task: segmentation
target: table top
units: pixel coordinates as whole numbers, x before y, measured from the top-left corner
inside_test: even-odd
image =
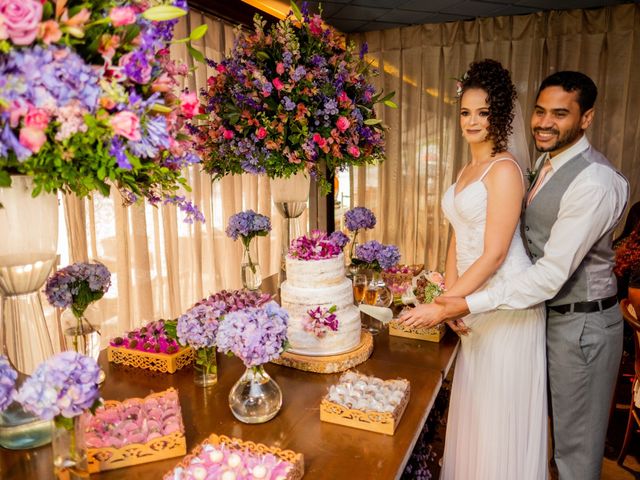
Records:
[[[243,424],[234,418],[228,406],[228,392],[244,371],[244,365],[237,359],[218,354],[218,384],[205,389],[194,385],[192,368],[187,367],[173,374],[162,374],[107,363],[105,351],[101,353],[100,363],[106,373],[106,380],[102,388],[103,399],[123,400],[132,397],[140,397],[172,387],[178,389],[186,432],[187,450],[191,449],[213,432],[295,451],[304,454],[305,479],[327,479],[346,478],[357,464],[358,478],[399,478],[407,461],[442,383],[453,361],[458,344],[458,337],[449,331],[439,344],[391,336],[385,330],[374,337],[374,350],[370,359],[356,368],[359,372],[385,379],[404,378],[411,382],[411,398],[394,436],[390,436],[322,422],[319,418],[320,401],[332,384],[336,383],[340,374],[314,374],[272,364],[265,368],[283,390],[283,406],[278,415],[266,424],[251,425]],[[0,471],[3,480],[45,480],[53,477],[50,445],[26,451],[0,450]],[[158,479],[177,464],[181,457],[91,475],[95,479],[106,480],[127,478]]]

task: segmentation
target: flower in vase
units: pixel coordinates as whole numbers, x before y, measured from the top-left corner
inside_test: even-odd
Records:
[[[243,242],[251,240],[254,236],[266,236],[271,230],[271,223],[269,218],[265,215],[259,214],[252,210],[242,211],[231,216],[226,231],[227,236],[236,240],[240,237],[243,239]]]
[[[285,349],[287,337],[288,313],[275,302],[271,301],[259,308],[249,308],[229,313],[220,324],[218,331],[217,340],[218,351],[233,354],[242,360],[246,367],[255,367],[266,363],[279,357]]]
[[[224,304],[221,302],[213,302],[211,303],[202,303],[191,308],[178,318],[176,330],[179,343],[184,346],[190,346],[196,350],[212,347],[216,345],[216,337],[218,330],[220,317],[225,314]]]
[[[61,421],[75,417],[87,410],[97,408],[100,402],[98,385],[100,370],[95,360],[87,356],[71,351],[66,351],[52,357],[38,366],[33,375],[24,382],[14,398],[27,410],[46,420],[54,419]]]
[[[334,231],[328,237],[330,241],[338,246],[338,247],[342,249],[348,244],[349,240],[350,240],[348,236],[341,231]]]
[[[45,288],[45,292],[47,299],[52,306],[63,308],[71,308],[76,317],[81,317],[89,304],[103,297],[111,285],[111,272],[101,263],[75,263],[57,271],[48,278]]]
[[[372,211],[365,207],[354,207],[346,212],[344,216],[345,220],[345,224],[348,230],[355,233],[362,229],[373,229],[377,221],[375,216]]]
[[[17,372],[13,369],[5,356],[0,356],[0,412],[4,411],[12,402],[15,394],[15,384],[17,377]]]
[[[364,265],[376,271],[385,270],[389,269],[398,264],[401,256],[397,247],[393,245],[385,245],[375,240],[372,240],[356,247],[355,257],[352,259],[352,263],[357,264]]]

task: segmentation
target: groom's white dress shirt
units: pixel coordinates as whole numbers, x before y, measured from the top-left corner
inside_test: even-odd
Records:
[[[544,247],[544,256],[520,275],[501,282],[490,288],[467,296],[466,300],[471,313],[480,313],[496,309],[523,309],[553,298],[578,267],[595,242],[618,223],[624,211],[629,192],[627,181],[612,169],[597,163],[593,163],[579,173],[562,197],[557,220]],[[584,134],[576,144],[550,159],[552,170],[545,176],[540,189],[553,177],[554,172],[580,153],[592,147]],[[597,300],[611,295],[610,275],[604,275],[600,272],[589,272],[588,297],[586,301]],[[538,169],[543,163],[546,153],[535,162]]]

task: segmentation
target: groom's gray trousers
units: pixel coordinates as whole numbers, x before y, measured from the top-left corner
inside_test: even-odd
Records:
[[[547,354],[554,446],[554,457],[560,480],[599,480],[600,476],[609,412],[622,352],[623,321],[618,304],[608,309],[592,313],[569,312],[562,314],[548,308],[547,333]]]

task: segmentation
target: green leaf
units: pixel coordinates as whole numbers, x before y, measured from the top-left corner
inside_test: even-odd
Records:
[[[180,8],[172,6],[166,5],[159,5],[150,8],[146,10],[142,14],[143,18],[152,21],[166,21],[176,19],[186,15],[187,13],[186,11]]]
[[[205,58],[203,54],[198,50],[191,46],[190,42],[188,45],[187,43],[187,49],[192,58],[198,62],[203,63],[205,63]]]
[[[204,36],[208,29],[208,25],[201,25],[199,26],[193,30],[189,36],[190,40],[195,41],[200,39]]]
[[[43,4],[42,9],[42,19],[48,19],[52,17],[53,17],[53,6],[51,1],[48,1]]]
[[[164,105],[158,104],[154,104],[151,106],[151,110],[161,113],[168,113],[172,112],[173,109]]]
[[[270,57],[266,52],[262,51],[258,51],[256,54],[256,57],[261,60],[268,60]]]
[[[387,106],[391,108],[398,108],[397,104],[394,102],[390,100],[386,100],[382,103]]]
[[[0,187],[10,187],[11,185],[11,178],[10,174],[6,171],[2,170],[0,170]]]
[[[376,125],[382,123],[382,120],[380,119],[375,119],[371,118],[373,119],[368,119],[364,121],[364,124],[367,125]]]
[[[290,5],[296,19],[302,22],[302,16],[301,12],[299,8],[293,0],[291,0],[291,1]]]

